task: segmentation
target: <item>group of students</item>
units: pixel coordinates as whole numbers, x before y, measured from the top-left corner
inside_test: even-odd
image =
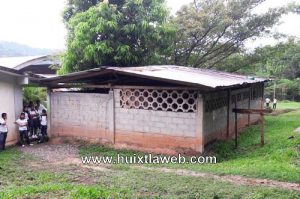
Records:
[[[270,102],[271,102],[270,98],[267,97],[265,100],[266,106],[268,109],[270,106]],[[273,104],[273,109],[276,109],[277,107],[277,100],[275,97],[272,102]]]
[[[25,147],[25,144],[32,146],[32,141],[37,141],[37,143],[43,143],[48,140],[47,131],[47,111],[45,107],[41,103],[40,105],[40,100],[37,100],[35,104],[30,100],[29,104],[24,106],[23,111],[18,118],[15,123],[18,127],[20,136],[20,143],[22,147]],[[5,144],[7,136],[8,131],[7,124],[7,113],[2,113],[0,120],[0,151],[5,149]]]

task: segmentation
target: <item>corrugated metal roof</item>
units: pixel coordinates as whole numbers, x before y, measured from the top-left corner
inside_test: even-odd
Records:
[[[141,77],[163,81],[176,83],[189,86],[191,85],[196,86],[203,86],[211,88],[228,87],[236,86],[246,84],[251,84],[255,83],[268,81],[268,79],[261,78],[255,77],[250,77],[242,75],[231,73],[218,71],[214,70],[194,68],[180,66],[168,65],[157,65],[153,66],[133,67],[106,67],[96,68],[84,71],[82,71],[52,78],[47,78],[41,81],[45,83],[53,81],[59,82],[61,80],[67,79],[71,77],[74,81],[74,78],[78,80],[83,76],[90,74],[88,78],[92,77],[101,76],[98,72],[110,71],[119,74],[123,74]]]
[[[7,67],[8,68],[13,68],[25,62],[41,57],[42,56],[25,56],[23,57],[4,57],[0,58],[0,65],[3,66]]]
[[[60,61],[56,59],[54,59],[52,55],[43,55],[41,56],[34,56],[16,57],[4,57],[0,58],[0,65],[9,68],[13,68],[17,70],[20,70],[30,65],[47,65],[60,64]]]
[[[25,76],[23,74],[18,71],[14,69],[9,68],[1,66],[0,67],[0,73],[2,73],[14,76]]]
[[[168,66],[159,66],[137,67],[127,67],[122,68],[110,67],[110,69],[127,73],[150,77],[160,78],[170,80],[195,84],[201,85],[213,88],[221,87],[225,87],[250,83],[263,82],[267,80],[262,78],[252,77],[230,73],[212,70],[195,68],[176,66],[166,65]]]

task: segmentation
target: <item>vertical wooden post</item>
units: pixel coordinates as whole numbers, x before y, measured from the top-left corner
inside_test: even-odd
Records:
[[[252,91],[251,87],[252,88],[250,85],[249,90],[249,94],[248,105],[248,109],[252,108],[251,107],[251,89]],[[248,126],[250,126],[251,121],[250,114],[248,114]]]
[[[262,91],[261,96],[262,94],[261,99],[261,109],[264,109],[264,84],[263,84],[261,89],[262,89],[261,93]]]
[[[261,138],[261,146],[264,146],[264,117],[262,113],[260,115],[260,124]]]
[[[115,113],[116,111],[115,103],[116,105],[115,95],[115,89],[111,89],[112,91],[112,96],[113,94],[112,99],[113,106],[112,107],[113,111],[112,109],[113,119],[113,144],[117,143],[116,142],[116,117],[115,115],[117,114]]]
[[[261,146],[264,146],[264,116],[263,114],[259,115],[262,117],[260,117],[261,121]],[[261,98],[262,100],[261,105],[261,109],[265,108],[264,107],[264,84],[262,84],[262,94],[261,92],[262,96]]]
[[[231,90],[229,89],[227,93],[228,97],[227,98],[227,105],[228,103],[227,112],[227,130],[226,135],[227,139],[229,137],[230,127],[230,122],[231,106]]]
[[[238,123],[237,118],[238,120],[237,116],[237,112],[235,112],[235,146],[237,149],[238,145],[238,136],[237,123]],[[235,94],[235,109],[237,109],[237,97]]]

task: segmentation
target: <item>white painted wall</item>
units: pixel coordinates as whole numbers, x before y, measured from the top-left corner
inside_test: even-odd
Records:
[[[20,80],[13,76],[7,75],[9,74],[4,74],[0,72],[0,113],[1,115],[5,111],[8,115],[8,128],[9,130],[7,139],[7,143],[8,145],[16,143],[18,139],[18,133],[16,125],[14,123],[18,117],[22,110],[22,90],[20,85],[19,84]]]

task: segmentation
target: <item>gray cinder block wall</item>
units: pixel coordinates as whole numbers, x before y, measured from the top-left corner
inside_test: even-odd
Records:
[[[59,92],[50,94],[51,120],[51,136],[58,137],[75,137],[90,140],[94,142],[108,143],[112,144],[116,147],[150,151],[161,153],[170,153],[192,151],[203,152],[205,144],[215,139],[222,139],[226,138],[227,131],[228,91],[220,91],[203,95],[197,94],[195,105],[197,108],[190,112],[184,112],[149,110],[139,107],[132,108],[128,107],[122,107],[121,89],[115,89],[108,94],[86,93],[71,93]],[[240,129],[248,124],[248,115],[239,115],[238,120],[238,125]],[[237,101],[237,108],[248,108],[249,98],[241,96],[243,98]],[[234,113],[229,113],[229,133],[234,134]],[[251,99],[250,104],[251,108],[260,108],[261,104],[261,99]],[[244,89],[239,89],[231,92],[231,97],[240,94],[250,92],[249,88]],[[229,106],[230,112],[234,107],[234,102],[230,99]],[[218,106],[214,109],[208,102],[217,98],[220,99],[213,102],[213,106]],[[258,116],[251,116],[250,123],[257,121]]]
[[[237,89],[230,92],[229,109],[229,133],[227,136],[227,124],[228,102],[228,93],[227,91],[211,93],[204,95],[205,101],[204,106],[207,106],[208,101],[216,99],[220,97],[223,98],[222,105],[215,109],[211,110],[204,110],[204,118],[203,135],[204,145],[214,140],[219,139],[225,139],[234,135],[235,115],[232,111],[233,108],[235,108],[235,97],[240,95],[237,100],[237,108],[245,109],[249,109],[249,96],[250,98],[250,109],[260,109],[262,104],[261,97],[253,99],[250,94],[252,87],[249,88]],[[250,124],[257,122],[259,118],[259,115],[251,115],[248,119],[248,114],[238,114],[238,130]],[[260,87],[261,89],[264,87]]]
[[[50,105],[51,109],[51,136],[72,137],[76,137],[89,139],[93,139],[96,141],[111,142],[112,138],[110,130],[110,123],[112,110],[110,108],[109,104],[111,104],[113,99],[111,95],[107,94],[85,93],[74,93],[60,92],[51,93],[51,101]]]
[[[131,109],[121,108],[120,103],[120,90],[116,89],[108,94],[80,93],[71,93],[59,92],[50,94],[51,120],[51,136],[58,137],[77,137],[99,142],[108,142],[113,144],[117,147],[131,148],[141,150],[147,150],[165,153],[172,153],[176,151],[185,151],[189,150],[201,152],[203,150],[202,143],[202,98],[198,97],[198,111],[189,113],[160,111],[137,109]],[[115,106],[113,107],[113,101]]]

